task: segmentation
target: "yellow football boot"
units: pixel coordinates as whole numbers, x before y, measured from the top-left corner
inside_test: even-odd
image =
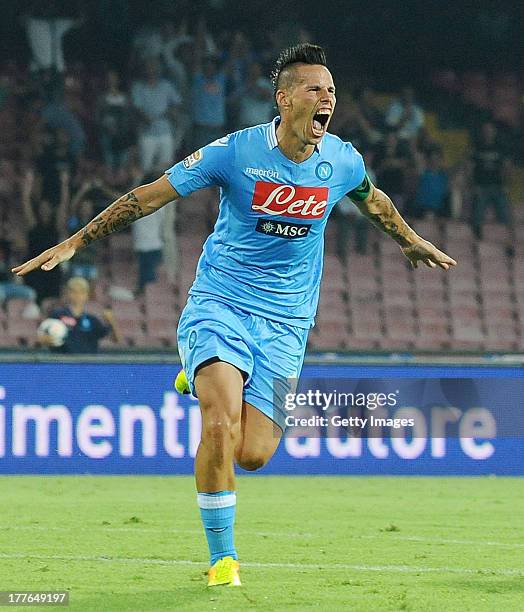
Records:
[[[176,377],[174,384],[176,391],[180,394],[190,394],[191,392],[187,378],[184,370],[181,370]]]
[[[241,583],[239,573],[239,562],[231,557],[227,556],[217,561],[208,571],[208,587],[223,585],[232,586],[241,586]]]

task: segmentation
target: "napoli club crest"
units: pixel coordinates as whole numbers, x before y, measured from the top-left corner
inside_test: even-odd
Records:
[[[320,180],[325,181],[330,179],[333,173],[333,168],[330,163],[326,161],[321,161],[317,166],[315,171],[316,175]]]

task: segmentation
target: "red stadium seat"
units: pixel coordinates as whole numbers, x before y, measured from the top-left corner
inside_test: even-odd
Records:
[[[27,345],[32,346],[37,343],[37,335],[38,321],[34,320],[17,318],[8,318],[6,325],[6,335],[12,338],[16,338],[17,342]]]
[[[416,350],[429,351],[438,351],[449,348],[450,344],[449,333],[443,332],[425,330],[417,335],[414,340],[414,347]]]
[[[358,338],[362,338],[370,340],[379,340],[382,336],[382,325],[379,319],[371,320],[353,316],[352,321],[352,325],[353,335]]]
[[[9,299],[6,304],[6,311],[8,319],[21,319],[25,310],[32,301],[23,299]]]
[[[480,327],[474,326],[467,327],[464,323],[453,328],[452,349],[481,350],[483,347],[484,339],[484,335]]]
[[[487,328],[487,332],[484,344],[484,350],[505,350],[509,351],[517,349],[518,344],[518,337],[516,331],[515,326],[511,325],[504,325],[494,326],[494,325]]]

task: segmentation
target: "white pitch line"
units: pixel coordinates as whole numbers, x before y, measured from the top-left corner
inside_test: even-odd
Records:
[[[0,531],[19,530],[52,531],[68,532],[75,531],[91,532],[95,531],[100,532],[144,533],[175,534],[202,534],[202,529],[176,529],[172,528],[166,529],[151,527],[119,527],[103,526],[81,527],[72,526],[68,527],[33,525],[17,525],[12,527],[6,526],[0,527]],[[519,549],[524,548],[524,543],[460,539],[434,538],[422,536],[408,536],[395,533],[385,534],[364,534],[354,536],[353,540],[364,539],[384,539],[388,537],[397,541],[403,541],[436,544],[467,545],[499,547],[511,549]],[[317,537],[319,534],[292,532],[263,532],[247,530],[239,530],[239,535],[263,537],[298,538],[308,538]]]
[[[74,526],[68,527],[33,525],[16,525],[14,526],[0,526],[0,533],[11,530],[59,531],[62,532],[91,532],[95,531],[100,532],[121,532],[126,533],[131,532],[135,533],[184,534],[203,534],[203,529],[176,529],[170,528],[166,529],[158,528],[130,527],[115,527],[107,526],[79,527]],[[243,530],[241,534],[263,537],[299,538],[306,537],[312,537],[315,535],[310,533],[288,532],[267,532],[249,531]]]
[[[473,540],[456,539],[436,538],[430,538],[422,536],[413,536],[393,535],[391,536],[396,541],[400,540],[403,541],[408,541],[424,543],[438,543],[458,545],[467,545],[490,546],[510,548],[524,548],[524,543],[507,543],[495,541]],[[357,537],[368,539],[376,539],[384,537],[382,536],[369,534],[371,535],[362,535]]]
[[[524,575],[524,569],[512,568],[495,569],[489,568],[481,568],[475,569],[456,567],[417,567],[402,565],[385,565],[377,566],[373,565],[345,564],[336,563],[330,564],[266,563],[244,562],[241,567],[271,569],[271,568],[301,570],[307,569],[314,570],[344,570],[368,572],[413,573],[444,573],[467,574],[480,574],[514,576]],[[189,560],[119,557],[59,555],[21,554],[12,554],[0,553],[0,559],[12,560],[17,559],[33,559],[45,561],[69,561],[92,562],[123,563],[150,565],[179,566],[205,566],[201,562]]]

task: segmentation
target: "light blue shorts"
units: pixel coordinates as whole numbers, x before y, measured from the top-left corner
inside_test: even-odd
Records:
[[[274,404],[274,381],[299,377],[303,362],[309,330],[264,318],[244,311],[220,301],[202,296],[191,295],[181,315],[178,328],[178,346],[181,359],[192,393],[195,394],[194,383],[195,373],[204,362],[217,358],[235,366],[245,374],[244,399],[266,415],[284,431],[286,414],[281,403]]]

